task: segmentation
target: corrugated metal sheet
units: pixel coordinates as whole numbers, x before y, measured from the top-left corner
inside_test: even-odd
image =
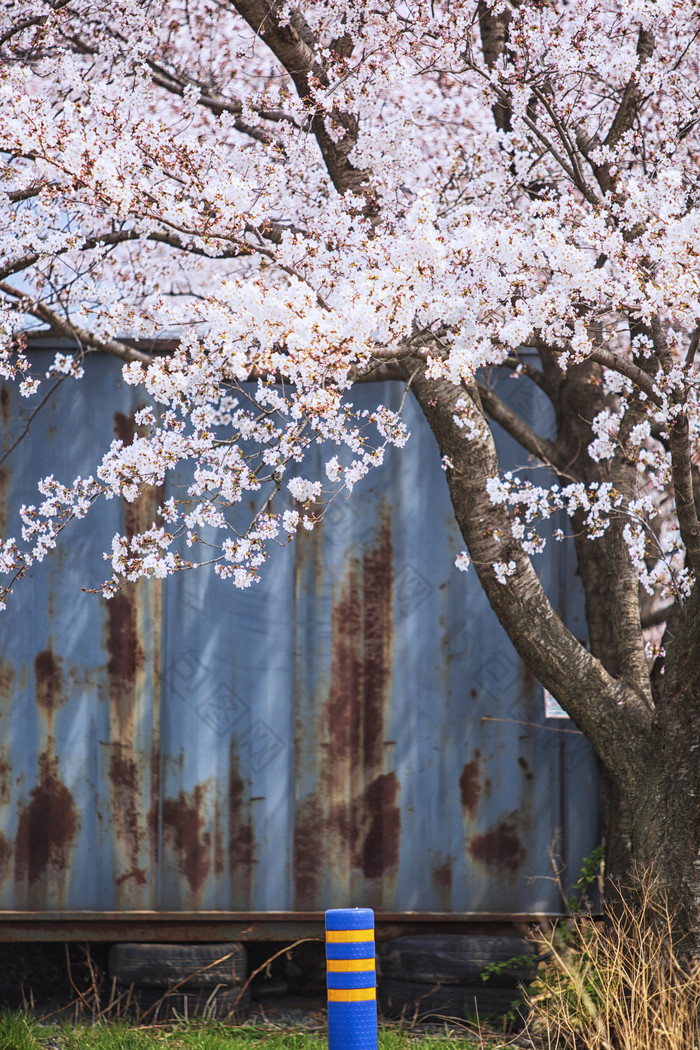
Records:
[[[404,409],[413,438],[358,487],[353,497],[334,501],[322,527],[275,553],[262,585],[239,593],[209,572],[185,573],[161,583],[132,585],[109,603],[80,589],[100,584],[108,567],[100,557],[105,535],[149,524],[154,507],[184,480],[183,474],[129,506],[107,501],[65,535],[60,549],[21,584],[0,622],[0,910],[43,914],[165,912],[306,913],[358,903],[391,913],[499,914],[557,912],[561,906],[548,855],[554,841],[572,876],[599,839],[598,787],[592,750],[569,722],[545,720],[541,687],[516,656],[473,575],[456,572],[453,558],[461,548],[435,443],[412,401]],[[129,440],[139,393],[121,383],[118,362],[95,356],[82,382],[65,381],[31,424],[31,432],[0,473],[0,525],[5,536],[17,530],[9,509],[37,499],[32,480],[48,472],[63,480],[94,472],[98,452],[115,436]],[[580,597],[565,547],[552,543],[540,560],[543,583],[577,634],[584,634]],[[499,389],[546,430],[546,406],[531,386],[498,379]],[[384,382],[354,389],[355,406],[400,405],[401,384]],[[28,407],[5,388],[2,397],[3,448],[10,447]],[[501,438],[501,464],[512,469],[526,458],[507,437]]]

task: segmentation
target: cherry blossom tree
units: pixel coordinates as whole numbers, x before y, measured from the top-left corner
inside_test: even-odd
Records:
[[[133,442],[106,448],[93,477],[40,479],[36,505],[21,507],[22,535],[2,538],[3,597],[98,499],[118,495],[130,502],[179,464],[192,465],[189,491],[163,505],[147,531],[112,538],[107,596],[128,581],[191,569],[203,530],[210,537],[206,562],[236,587],[255,586],[271,548],[318,524],[329,501],[352,488],[408,435],[400,417],[381,405],[361,416],[352,407],[352,385],[368,375],[399,375],[432,427],[465,547],[455,569],[476,573],[517,652],[593,743],[606,779],[610,870],[653,865],[679,911],[679,928],[700,952],[700,541],[698,476],[700,303],[699,12],[696,0],[313,0],[297,8],[278,0],[12,0],[0,9],[0,368],[39,407],[56,383],[79,381],[86,355],[102,351],[123,360],[123,378],[149,394]],[[574,637],[551,606],[531,559],[542,547],[541,523],[563,509],[570,524],[557,538],[575,544],[589,622],[587,645]],[[518,383],[538,385],[554,406],[557,434],[545,438],[500,399],[487,381],[489,365],[508,369]],[[500,473],[493,437],[495,426],[505,429],[551,481]],[[37,375],[25,340],[32,326],[72,339],[74,353],[57,354],[48,375]],[[305,454],[315,442],[325,449],[325,479],[304,475]],[[178,334],[172,352],[145,351],[166,332]],[[254,492],[258,510],[244,522],[240,500]]]

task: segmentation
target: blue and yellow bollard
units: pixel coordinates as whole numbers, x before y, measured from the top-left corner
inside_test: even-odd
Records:
[[[328,1012],[328,1032],[329,1050],[378,1050],[374,925],[374,914],[371,908],[335,909],[326,911],[326,937]]]

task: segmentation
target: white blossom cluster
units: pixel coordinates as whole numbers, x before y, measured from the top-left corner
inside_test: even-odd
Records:
[[[0,327],[0,377],[5,380],[15,380],[19,382],[19,390],[22,397],[30,397],[38,390],[40,383],[40,378],[30,374],[31,364],[23,348],[12,345],[9,341],[10,326],[6,326],[5,334]],[[8,342],[3,346],[3,333]]]
[[[588,540],[597,540],[606,533],[614,517],[622,526],[622,536],[627,546],[631,562],[637,570],[640,583],[649,595],[688,597],[694,577],[684,564],[684,550],[679,531],[673,520],[667,518],[659,530],[652,530],[649,523],[658,510],[651,493],[628,501],[609,482],[575,483],[560,487],[557,483],[546,489],[507,471],[502,477],[490,477],[485,484],[492,504],[509,506],[512,512],[511,534],[527,554],[540,554],[546,547],[547,537],[535,528],[562,511],[572,520],[572,528],[583,531]],[[507,574],[501,561],[492,566],[499,582],[504,583]],[[566,538],[561,528],[555,528],[552,534],[554,539],[560,542]]]
[[[481,13],[510,14],[506,51],[494,65],[485,60],[474,3],[312,0],[301,9],[279,4],[271,16],[292,35],[304,19],[299,53],[310,54],[314,70],[302,92],[233,3],[210,0],[85,0],[46,6],[37,20],[34,0],[16,0],[0,10],[0,374],[26,397],[43,396],[20,333],[37,324],[73,338],[77,349],[56,354],[43,379],[82,378],[86,351],[116,352],[175,331],[178,348],[166,355],[137,354],[123,366],[124,382],[142,389],[151,406],[138,414],[133,440],[103,449],[90,479],[43,480],[41,503],[21,509],[22,540],[3,539],[1,567],[12,577],[46,555],[66,525],[100,498],[134,500],[186,465],[190,484],[140,535],[114,538],[108,593],[122,581],[169,574],[206,560],[239,588],[258,580],[271,546],[319,523],[330,500],[354,487],[409,437],[400,415],[381,405],[363,415],[352,407],[352,383],[381,364],[421,360],[427,378],[468,388],[482,368],[513,363],[523,345],[546,345],[560,374],[604,351],[600,380],[607,406],[592,417],[588,455],[600,480],[541,487],[513,476],[488,478],[488,496],[511,513],[511,540],[528,557],[544,549],[539,524],[562,510],[594,540],[618,520],[643,586],[655,593],[686,594],[691,584],[675,505],[669,433],[686,423],[695,468],[700,437],[699,374],[688,344],[700,321],[700,185],[697,114],[700,109],[700,70],[694,45],[700,25],[697,0],[592,0],[514,5],[488,0]],[[628,83],[645,99],[638,118],[612,146],[602,141]],[[483,416],[466,397],[457,399],[452,421],[474,449],[489,436]],[[638,490],[622,497],[606,474],[622,455],[637,458]],[[324,477],[310,477],[307,458],[314,445],[323,445]],[[505,587],[517,570],[510,555],[492,566]],[[494,123],[493,105],[506,100],[511,111],[507,128]],[[653,35],[653,50],[642,55],[639,31]],[[330,175],[332,146],[343,155]],[[244,521],[248,495],[258,509]],[[531,382],[519,366],[516,384]]]

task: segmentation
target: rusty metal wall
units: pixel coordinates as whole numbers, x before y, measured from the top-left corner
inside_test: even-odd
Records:
[[[460,542],[433,438],[410,399],[405,410],[412,436],[404,451],[391,451],[384,466],[328,511],[324,526],[276,553],[261,585],[239,593],[207,571],[131,587],[109,602],[80,590],[104,578],[103,540],[118,528],[136,531],[185,475],[127,505],[109,501],[72,526],[60,548],[20,584],[0,622],[0,911],[42,914],[163,912],[307,913],[356,903],[392,913],[497,914],[558,912],[562,909],[548,854],[554,844],[572,880],[600,837],[597,775],[591,749],[569,721],[545,719],[542,688],[521,663],[490,610],[475,575],[453,568]],[[95,470],[97,452],[116,436],[129,440],[139,395],[121,383],[117,362],[95,355],[82,382],[64,381],[32,423],[30,432],[0,472],[0,534],[16,534],[11,509],[37,500],[33,479],[50,472],[63,481]],[[586,634],[576,580],[566,547],[552,543],[539,561],[545,588],[579,636]],[[552,424],[535,390],[495,376],[494,381],[542,431]],[[9,449],[32,406],[2,388],[3,449]],[[356,407],[401,403],[399,383],[367,384],[352,391]],[[510,469],[524,463],[524,454],[502,435],[500,461]]]

